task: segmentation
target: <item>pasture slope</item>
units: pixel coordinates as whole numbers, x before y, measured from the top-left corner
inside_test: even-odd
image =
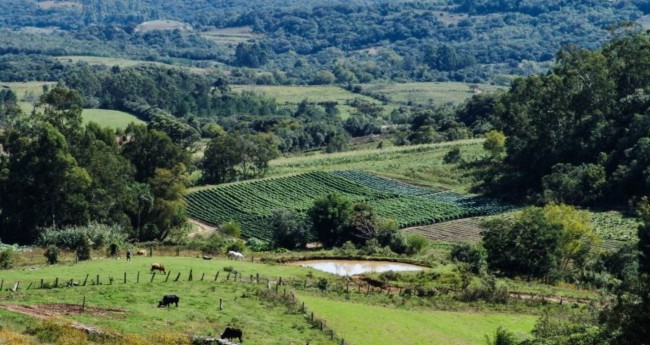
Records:
[[[125,334],[153,335],[162,332],[193,335],[217,335],[228,325],[243,329],[246,344],[318,345],[336,345],[327,335],[309,324],[306,315],[298,311],[290,312],[282,305],[258,296],[257,291],[266,289],[267,279],[274,287],[282,276],[284,281],[297,281],[298,285],[289,284],[281,290],[296,291],[298,299],[321,318],[340,336],[346,338],[346,344],[359,345],[408,344],[441,344],[478,345],[500,325],[525,332],[530,332],[535,316],[515,314],[434,311],[427,309],[407,309],[375,306],[329,299],[312,288],[302,289],[304,280],[309,287],[322,278],[334,281],[341,278],[308,268],[216,259],[207,261],[200,258],[180,257],[135,257],[130,263],[120,259],[99,259],[73,264],[16,269],[0,271],[0,278],[7,287],[20,280],[18,292],[0,291],[0,326],[20,332],[35,322],[31,318],[16,312],[28,310],[27,314],[54,315],[105,331],[115,331]],[[180,298],[179,307],[157,308],[157,301],[165,294],[177,294]],[[152,262],[161,262],[170,270],[169,277],[161,274],[152,275],[148,273]],[[239,272],[241,277],[237,281],[223,269],[228,265]],[[62,287],[71,280],[82,285],[86,275],[90,276],[86,286]],[[80,305],[85,297],[87,310],[81,310]],[[57,279],[62,288],[51,287]],[[41,278],[48,287],[40,289]],[[257,285],[255,277],[261,275],[261,282]],[[193,280],[189,281],[189,271],[193,271]],[[180,272],[180,280],[174,280]],[[135,282],[139,271],[139,282]],[[223,301],[223,309],[218,308]]]
[[[0,271],[0,276],[6,287],[20,281],[21,288],[15,293],[3,290],[0,294],[0,304],[28,306],[37,312],[59,314],[63,317],[83,324],[127,334],[139,334],[144,336],[161,332],[194,335],[218,335],[229,324],[243,329],[246,344],[304,344],[335,345],[321,331],[309,326],[301,314],[287,313],[285,306],[276,306],[262,300],[255,295],[256,288],[264,286],[250,283],[249,276],[259,274],[275,281],[279,278],[304,280],[309,270],[297,267],[275,266],[256,263],[221,260],[206,261],[198,258],[170,257],[159,257],[153,258],[136,257],[130,262],[112,259],[102,259],[68,265],[57,265],[25,270],[20,269]],[[19,321],[25,318],[5,309],[0,309],[0,325],[21,331],[31,323]],[[157,302],[164,294],[177,294],[180,298],[179,307],[157,308]],[[70,279],[82,285],[87,273],[89,277],[86,286],[40,289],[40,279],[51,286],[59,277],[59,285],[64,286]],[[152,262],[162,262],[171,271],[169,281],[165,282],[166,276],[161,274],[151,275],[149,269]],[[227,266],[231,266],[241,274],[243,282],[234,282],[234,276],[222,270]],[[85,296],[88,309],[85,313],[79,310]],[[328,276],[314,271],[313,279]],[[187,281],[191,269],[193,273],[193,281]],[[182,273],[179,281],[174,282],[178,273]],[[219,310],[220,298],[223,302],[223,310]],[[123,281],[125,272],[127,276],[127,284]],[[213,280],[219,271],[218,282]],[[98,274],[100,285],[95,284]],[[136,283],[138,271],[141,279]],[[30,282],[33,286],[27,291]]]
[[[113,129],[125,129],[130,123],[140,124],[144,124],[146,123],[135,116],[125,112],[113,110],[99,109],[84,109],[82,113],[83,123],[86,124],[93,121],[103,127],[109,127]]]
[[[492,336],[499,326],[503,326],[512,331],[524,333],[528,333],[532,330],[537,317],[529,315],[476,312],[454,312],[411,309],[411,310],[338,301],[300,293],[298,297],[342,336],[357,345],[392,345],[397,344],[420,345],[472,345],[485,344],[485,336]]]

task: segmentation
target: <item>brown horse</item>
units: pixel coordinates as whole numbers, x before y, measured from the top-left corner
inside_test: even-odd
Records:
[[[165,266],[161,264],[157,263],[153,263],[151,266],[151,270],[152,274],[154,271],[161,271],[162,273],[166,273]]]

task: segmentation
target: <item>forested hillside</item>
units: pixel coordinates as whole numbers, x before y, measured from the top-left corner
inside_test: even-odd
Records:
[[[63,56],[76,55],[107,56],[209,67],[217,65],[230,71],[234,82],[272,84],[315,84],[368,82],[377,80],[412,81],[439,81],[452,80],[470,82],[486,81],[507,84],[511,75],[528,74],[545,70],[559,48],[567,44],[595,50],[611,36],[612,30],[625,23],[633,23],[644,16],[649,7],[644,0],[600,1],[489,1],[465,0],[430,2],[394,1],[346,1],[330,0],[307,5],[292,0],[235,2],[177,0],[172,3],[152,1],[23,1],[7,0],[0,3],[0,50],[6,62],[24,64],[24,54],[32,56],[30,61],[42,61],[43,56]],[[43,73],[23,72],[19,78],[32,80]]]

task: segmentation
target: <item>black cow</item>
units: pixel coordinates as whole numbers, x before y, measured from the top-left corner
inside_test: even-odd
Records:
[[[162,300],[160,301],[158,307],[162,307],[165,306],[169,307],[170,304],[175,304],[176,307],[178,307],[179,297],[176,295],[164,295]]]
[[[235,338],[238,338],[240,343],[242,343],[242,332],[241,330],[237,328],[227,327],[220,337],[222,339],[227,339],[230,341]]]

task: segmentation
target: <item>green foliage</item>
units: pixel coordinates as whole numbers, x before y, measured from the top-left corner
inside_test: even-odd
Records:
[[[487,261],[490,269],[512,276],[545,277],[556,267],[557,250],[562,228],[561,224],[551,223],[546,220],[542,209],[531,207],[526,209],[512,219],[496,219],[488,221],[482,225],[487,229],[483,234],[483,244],[488,254]]]
[[[639,264],[640,272],[650,276],[650,204],[647,198],[644,198],[638,208],[638,212],[644,223],[638,227],[638,235],[639,241],[637,245],[639,253]]]
[[[113,244],[124,245],[127,236],[124,230],[118,226],[110,226],[102,224],[91,224],[86,226],[77,226],[60,229],[54,228],[46,228],[41,230],[37,242],[40,246],[47,247],[53,246],[70,250],[74,250],[87,238],[92,243],[92,247],[96,249]]]
[[[48,245],[44,253],[45,258],[46,257],[48,264],[54,264],[58,263],[58,258],[60,253],[60,249],[55,245]]]
[[[294,211],[286,210],[278,210],[273,212],[269,219],[269,226],[271,229],[273,246],[277,248],[279,247],[292,250],[298,248],[305,248],[308,242],[313,236],[311,232],[311,227],[303,215]]]
[[[648,101],[642,91],[650,85],[650,76],[644,67],[649,56],[650,36],[646,33],[631,32],[619,35],[604,45],[602,49],[595,51],[571,47],[559,51],[557,64],[549,74],[517,79],[509,91],[498,98],[494,119],[495,126],[507,136],[507,156],[503,162],[496,164],[485,180],[491,191],[519,198],[528,196],[537,199],[541,194],[552,200],[589,204],[600,203],[625,204],[630,198],[643,196],[648,189],[648,171],[650,140],[647,130],[647,117],[638,114],[645,114]],[[494,181],[491,176],[498,176]]]
[[[486,335],[486,341],[488,345],[516,345],[520,342],[515,338],[515,335],[504,328],[500,326],[495,333],[494,338],[490,338],[490,337]]]
[[[602,189],[606,180],[606,173],[604,167],[596,164],[583,164],[579,166],[573,166],[569,164],[558,163],[552,167],[551,173],[542,178],[542,185],[545,202],[580,204],[587,205],[602,199]]]
[[[327,249],[341,244],[349,238],[346,232],[346,228],[353,211],[353,206],[350,200],[339,194],[333,193],[315,200],[313,205],[307,212],[313,226],[316,235],[318,239]]]
[[[222,224],[219,226],[219,230],[225,235],[233,237],[240,237],[241,235],[241,224],[236,221],[232,221],[232,220]]]
[[[443,158],[443,162],[447,164],[452,164],[460,162],[462,158],[461,152],[459,147],[455,147],[453,148],[447,152]]]
[[[15,258],[14,257],[14,251],[13,249],[9,247],[4,247],[6,248],[0,248],[0,269],[9,269],[13,267]]]
[[[558,278],[557,274],[564,274],[568,277],[572,273],[577,274],[584,271],[585,264],[598,248],[600,240],[591,228],[589,215],[570,206],[550,204],[543,208],[535,207],[526,208],[511,219],[495,219],[487,221],[482,225],[487,229],[483,233],[483,245],[487,252],[487,261],[490,268],[511,276],[539,277],[554,280]]]
[[[329,285],[329,281],[325,278],[320,278],[317,283],[317,287],[322,291],[326,291]]]
[[[268,169],[268,162],[272,159],[277,158],[279,155],[276,144],[272,136],[264,134],[240,134],[234,133],[228,134],[220,135],[211,140],[206,149],[204,155],[202,162],[203,177],[206,183],[221,183],[254,178],[259,177],[263,177]]]
[[[91,258],[91,249],[92,243],[88,237],[84,234],[83,234],[75,249],[77,260],[82,261],[90,260]]]
[[[483,145],[484,149],[490,153],[492,157],[496,157],[500,155],[504,151],[506,143],[506,138],[503,132],[497,130],[493,130],[485,133],[485,141]]]
[[[466,263],[468,266],[470,271],[475,274],[479,274],[484,273],[487,269],[487,252],[482,246],[478,245],[461,244],[457,244],[453,246],[450,255],[451,259],[459,262]]]

